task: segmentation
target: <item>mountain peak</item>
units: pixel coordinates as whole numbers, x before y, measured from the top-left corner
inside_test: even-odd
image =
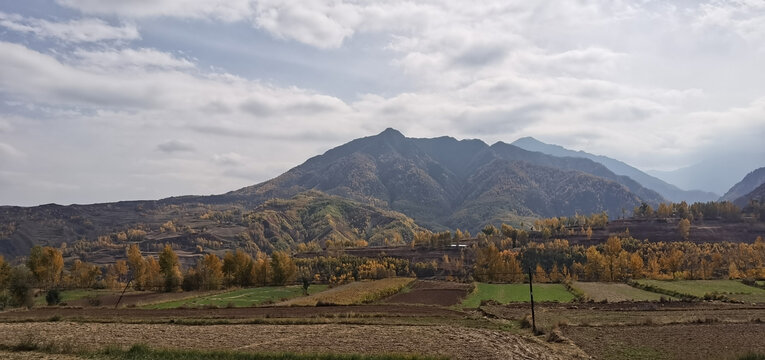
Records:
[[[404,138],[405,136],[399,131],[395,129],[389,127],[379,134],[377,135],[381,137],[398,138]]]

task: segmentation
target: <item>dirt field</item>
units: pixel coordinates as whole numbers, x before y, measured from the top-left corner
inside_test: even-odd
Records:
[[[305,297],[300,297],[279,303],[278,305],[291,306],[314,306],[321,303],[340,305],[349,305],[356,304],[371,303],[390,296],[397,293],[416,280],[413,278],[402,278],[387,278],[379,280],[365,281],[356,281]]]
[[[744,323],[742,324],[681,324],[657,326],[592,327],[563,327],[563,334],[573,341],[589,354],[599,359],[637,359],[641,358],[662,359],[732,359],[736,356],[752,352],[765,353],[765,324]]]
[[[29,338],[55,343],[70,343],[76,348],[97,350],[110,345],[129,346],[136,343],[140,343],[155,347],[186,349],[222,349],[244,351],[289,351],[307,353],[322,352],[376,354],[393,353],[404,353],[447,356],[458,359],[577,359],[575,349],[561,345],[550,345],[536,338],[517,335],[508,332],[450,326],[387,326],[365,325],[228,325],[186,326],[163,324],[130,324],[40,322],[36,323],[0,323],[0,333],[5,335],[0,340],[1,345],[12,345]]]
[[[23,310],[0,312],[0,322],[35,320],[47,320],[55,316],[63,320],[69,319],[86,320],[154,320],[158,321],[174,319],[239,319],[262,318],[310,318],[342,315],[346,314],[374,316],[378,314],[390,317],[440,317],[463,318],[465,313],[445,308],[408,305],[352,305],[348,306],[292,307],[254,307],[250,308],[186,309],[149,309],[127,308],[114,309],[110,308],[37,308],[29,311]]]
[[[119,307],[135,306],[139,306],[157,303],[190,298],[219,293],[220,291],[207,292],[197,291],[173,293],[151,292],[142,292],[130,291],[125,293],[119,303]],[[98,301],[97,307],[114,307],[121,296],[118,292],[97,297]],[[92,307],[90,299],[84,298],[82,299],[74,300],[66,302],[68,306],[83,307]]]
[[[385,303],[414,304],[422,304],[448,306],[459,304],[468,294],[471,288],[471,284],[466,284],[453,282],[437,281],[417,280],[408,292],[403,292],[395,295],[384,300]]]

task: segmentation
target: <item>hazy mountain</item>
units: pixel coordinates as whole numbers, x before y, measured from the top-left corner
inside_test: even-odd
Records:
[[[746,175],[743,179],[728,190],[720,199],[722,201],[733,201],[748,194],[765,182],[765,167],[763,167],[753,171]]]
[[[655,191],[668,200],[675,202],[685,201],[689,203],[698,202],[716,201],[719,196],[714,193],[697,190],[683,190],[654,176],[649,175],[644,172],[621,161],[604,156],[591,154],[583,151],[576,151],[568,149],[558,145],[550,144],[545,143],[531,137],[524,137],[513,142],[512,144],[521,148],[531,151],[535,151],[559,157],[576,157],[589,159],[603,165],[615,174],[629,177],[644,187]]]
[[[713,192],[719,194],[724,194],[735,184],[754,168],[762,167],[762,162],[757,163],[750,159],[741,159],[741,157],[731,156],[732,157],[711,158],[697,164],[671,171],[658,171],[654,170],[648,171],[648,173],[670,183],[674,184],[682,188],[690,188]],[[757,154],[744,156],[744,157],[757,159]]]
[[[491,221],[517,222],[530,217],[568,215],[606,211],[614,217],[632,209],[642,201],[655,203],[662,200],[661,196],[629,179],[617,176],[603,166],[587,159],[561,158],[524,150],[509,144],[497,143],[491,147],[479,140],[458,140],[448,137],[429,139],[407,138],[396,130],[388,129],[380,134],[355,140],[313,158],[272,180],[225,194],[226,198],[260,201],[274,197],[284,197],[309,189],[314,189],[393,209],[414,218],[418,223],[434,229],[459,227],[474,230]]]
[[[734,201],[734,204],[742,208],[746,207],[753,200],[757,201],[761,204],[765,204],[765,182],[746,195],[740,197]]]

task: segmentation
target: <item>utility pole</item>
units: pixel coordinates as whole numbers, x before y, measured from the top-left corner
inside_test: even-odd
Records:
[[[535,317],[534,305],[533,292],[533,274],[531,269],[529,266],[528,270],[529,278],[529,282],[530,300],[531,304],[532,326],[532,330],[534,334],[536,334]]]

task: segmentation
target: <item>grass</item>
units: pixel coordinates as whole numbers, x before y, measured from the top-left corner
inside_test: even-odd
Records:
[[[121,291],[109,289],[75,289],[73,290],[64,290],[60,291],[61,298],[61,302],[64,303],[85,298],[92,296],[94,297],[98,297],[115,293],[119,293]],[[39,306],[42,305],[46,305],[46,292],[42,291],[35,299],[35,305]]]
[[[765,303],[765,290],[745,285],[737,280],[675,280],[671,281],[653,280],[644,279],[636,281],[640,284],[696,297],[702,298],[707,295],[720,294],[732,300],[760,303]]]
[[[582,292],[586,299],[596,301],[620,302],[623,301],[659,301],[661,297],[669,298],[669,296],[664,295],[635,288],[623,283],[584,282],[573,282],[572,287]]]
[[[346,305],[370,303],[395,294],[409,286],[416,279],[412,278],[388,278],[380,280],[352,282],[311,296],[294,299],[282,304],[287,305],[314,306],[323,304]]]
[[[414,360],[447,359],[443,357],[437,357],[414,355],[400,355],[396,354],[374,355],[348,354],[319,354],[278,352],[269,353],[265,352],[261,353],[225,351],[212,351],[169,349],[154,349],[145,345],[137,344],[126,350],[113,346],[96,352],[77,350],[70,347],[57,347],[51,344],[42,344],[31,342],[25,340],[14,346],[0,346],[0,350],[16,352],[34,352],[42,354],[72,354],[85,359],[120,360],[241,360]]]
[[[236,307],[246,307],[296,298],[303,295],[302,287],[298,286],[284,286],[276,287],[272,286],[270,287],[263,287],[239,289],[227,292],[197,297],[189,299],[178,300],[144,306],[144,308],[151,309],[168,309],[181,307],[185,306],[190,307],[214,306],[221,307],[231,306]],[[309,288],[309,295],[318,293],[327,289],[327,285],[311,285]]]
[[[224,351],[175,350],[167,350],[153,349],[143,345],[135,345],[126,351],[115,347],[96,354],[96,358],[119,360],[173,360],[177,359],[190,360],[332,360],[410,360],[441,359],[443,358],[428,357],[413,355],[370,355],[348,354],[310,354],[288,353],[251,353]]]
[[[480,304],[482,300],[493,300],[503,304],[513,302],[526,302],[530,301],[528,284],[497,284],[477,283],[475,291],[463,300],[462,307],[477,308]],[[569,302],[574,299],[574,295],[567,291],[563,285],[559,284],[533,284],[535,302],[555,301],[558,302]]]
[[[629,347],[619,346],[620,344],[615,345],[605,354],[604,359],[611,360],[630,360],[653,359],[667,359],[670,357],[655,349],[646,346],[634,347]]]

